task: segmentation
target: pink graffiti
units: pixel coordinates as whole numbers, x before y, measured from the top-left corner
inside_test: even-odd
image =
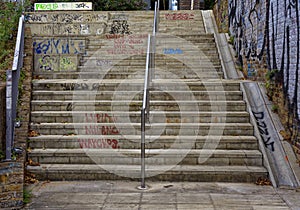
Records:
[[[165,18],[168,20],[189,20],[194,19],[194,14],[182,13],[176,13],[172,14],[165,14]]]

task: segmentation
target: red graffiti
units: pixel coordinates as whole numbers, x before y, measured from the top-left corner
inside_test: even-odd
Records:
[[[193,14],[183,13],[175,13],[173,14],[165,14],[165,19],[168,20],[190,20],[194,19],[194,15]]]
[[[116,149],[120,148],[118,144],[120,143],[115,139],[78,139],[80,147],[81,148],[100,148],[98,149],[109,148]]]
[[[116,126],[85,126],[85,134],[88,135],[115,135],[119,134],[119,131]]]
[[[116,118],[107,114],[103,113],[99,113],[101,114],[85,114],[85,122],[92,123],[114,123],[116,120]]]

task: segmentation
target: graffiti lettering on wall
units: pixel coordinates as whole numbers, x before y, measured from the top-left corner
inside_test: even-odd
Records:
[[[41,71],[55,71],[53,70],[58,69],[58,65],[56,64],[58,64],[57,57],[55,57],[48,55],[46,55],[38,59],[38,63],[39,65],[38,69]]]
[[[268,129],[267,125],[264,120],[264,113],[262,112],[254,112],[252,111],[256,120],[256,121],[258,128],[261,137],[264,142],[265,147],[269,149],[273,152],[275,151],[274,146],[274,144],[275,142],[271,140],[271,137],[269,132]]]
[[[116,149],[120,148],[118,144],[120,143],[115,139],[78,139],[80,147],[81,148],[93,148],[102,149],[109,148]]]
[[[130,32],[129,27],[129,23],[128,25],[127,20],[113,20],[112,24],[111,24],[109,33],[112,34],[128,34],[128,35],[132,33]]]
[[[105,67],[112,66],[113,62],[110,60],[105,60],[99,59],[97,60],[96,61],[96,65],[99,66],[103,67],[104,66]]]
[[[85,52],[85,44],[83,40],[78,40],[54,38],[48,38],[50,39],[38,40],[37,40],[33,42],[33,46],[35,54],[84,54]]]
[[[34,64],[35,71],[73,71],[77,69],[77,56],[70,56],[50,55],[36,55],[34,59],[35,65]]]
[[[114,20],[128,20],[128,15],[124,14],[114,14],[111,19]]]
[[[118,54],[131,55],[135,55],[144,54],[146,50],[147,37],[148,36],[144,34],[138,35],[118,35],[114,34],[112,35],[107,35],[106,37],[109,39],[114,39],[112,49],[108,49],[107,52],[110,54]]]
[[[76,13],[63,13],[59,12],[61,13],[46,13],[48,14],[36,13],[26,14],[25,16],[25,20],[26,22],[35,23],[56,23],[54,24],[61,23],[68,23],[66,24],[75,23],[89,23],[106,22],[108,19],[108,14],[103,13],[99,14],[95,13],[88,13],[84,14]]]
[[[96,114],[85,114],[85,122],[102,123],[113,123],[117,120],[116,117],[112,116],[108,115],[110,114],[104,113],[98,113]]]
[[[76,90],[89,90],[96,91],[98,90],[100,86],[99,87],[99,83],[63,83],[65,84],[61,84],[62,89],[65,90],[71,91]]]
[[[163,51],[163,54],[183,54],[183,51],[182,50],[177,48],[177,49],[170,48],[166,49],[166,47]]]
[[[190,20],[194,19],[194,14],[182,13],[175,13],[171,14],[165,14],[165,19],[168,20]]]
[[[234,45],[240,63],[246,65],[253,62],[262,69],[268,68],[269,71],[276,69],[280,71],[276,76],[276,81],[280,83],[283,87],[285,96],[290,106],[290,113],[296,113],[295,117],[299,119],[300,115],[299,77],[300,69],[300,6],[298,0],[228,0],[229,31],[234,38]]]
[[[115,149],[119,148],[118,143],[119,143],[117,139],[88,139],[80,141],[80,144],[81,148],[110,148]],[[109,135],[117,135],[121,133],[115,125],[102,125],[100,126],[85,126],[85,134],[88,135],[100,135],[104,136]],[[85,114],[85,119],[84,119],[86,123],[115,123],[116,119],[114,116],[110,116],[109,114],[105,113],[98,113],[96,114]]]

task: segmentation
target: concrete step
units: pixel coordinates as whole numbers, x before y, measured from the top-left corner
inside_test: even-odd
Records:
[[[73,90],[77,91],[87,89],[85,90],[104,91],[115,91],[118,86],[122,85],[123,91],[138,91],[143,90],[144,83],[144,79],[140,79],[128,80],[124,84],[124,80],[108,80],[108,79],[100,81],[97,79],[69,79],[55,79],[51,80],[33,80],[32,82],[34,90],[50,90],[54,91]],[[155,79],[152,83],[154,88],[163,91],[170,91],[174,90],[178,91],[182,90],[186,91],[187,86],[191,91],[235,91],[240,90],[240,86],[239,82],[235,81],[215,80],[205,80],[181,79],[177,79],[163,80]]]
[[[40,79],[92,79],[90,78],[97,79],[142,79],[145,77],[143,71],[129,72],[120,72],[120,70],[115,70],[113,68],[107,72],[103,73],[100,71],[97,72],[95,68],[93,72],[61,72],[57,73],[45,72],[35,72],[35,75]],[[206,79],[223,78],[225,73],[218,71],[213,71],[207,72],[203,71],[192,72],[179,69],[167,71],[160,69],[156,71],[155,76],[158,79],[168,79],[172,78],[189,79]],[[127,69],[130,70],[130,67]]]
[[[118,111],[137,111],[141,109],[142,105],[142,100],[119,100],[117,99],[112,101],[110,100],[79,100],[76,98],[73,100],[59,100],[55,101],[43,100],[31,101],[32,111],[109,111],[113,110]],[[150,110],[173,111],[195,111],[196,108],[200,111],[246,111],[246,106],[244,101],[180,101],[150,101]]]
[[[157,166],[147,167],[146,176],[157,174],[157,175],[146,179],[150,181],[183,181],[206,182],[247,182],[252,183],[256,182],[259,177],[265,177],[268,175],[267,171],[264,167],[258,166],[210,166],[180,165],[176,166],[170,165],[172,166]],[[103,166],[99,165],[73,164],[43,164],[40,166],[31,166],[27,167],[28,171],[35,174],[39,180],[113,180],[124,180],[126,177],[113,174],[115,173],[127,175],[127,180],[133,180],[134,177],[140,177],[140,166],[136,165],[123,165],[125,166],[107,165]],[[167,168],[171,169],[166,172],[162,172]]]
[[[102,91],[95,94],[91,94],[91,92],[82,90],[75,93],[72,91],[51,91],[44,90],[40,91],[32,91],[32,100],[70,100],[74,99],[93,100],[112,100],[116,98],[121,99],[121,98],[125,99],[142,100],[143,98],[143,91]],[[214,101],[221,100],[232,101],[236,100],[240,101],[243,100],[243,95],[241,91],[193,91],[191,95],[185,91],[174,91],[176,90],[165,92],[157,90],[150,91],[150,96],[151,100],[173,100],[174,96],[185,100],[210,100]]]
[[[207,150],[203,149],[199,150],[171,149],[166,150],[162,149],[153,149],[149,150],[146,150],[145,157],[145,165],[168,165],[175,164],[175,159],[182,157],[181,165],[205,165],[218,166],[237,165],[258,166],[262,166],[262,154],[257,150]],[[112,165],[140,165],[141,159],[141,150],[137,149],[135,150],[131,149],[119,149],[115,150],[109,149],[86,149],[34,149],[27,153],[29,157],[33,161],[42,164],[53,163],[58,164],[98,164],[103,165],[107,164]],[[116,153],[122,154],[122,158],[118,155]]]
[[[169,135],[173,136],[182,135],[189,135],[193,136],[198,135],[202,136],[209,135],[228,135],[232,136],[240,135],[245,136],[249,135],[253,135],[253,126],[249,123],[155,123],[150,125],[146,125],[146,135]],[[33,130],[42,135],[68,135],[73,134],[82,135],[86,134],[91,135],[103,135],[107,136],[116,134],[129,135],[140,135],[140,131],[141,123],[88,123],[84,123],[47,123],[31,124],[30,126],[31,130]]]
[[[44,149],[62,149],[97,148],[110,148],[133,149],[141,149],[141,135],[127,135],[125,136],[120,134],[118,135],[110,135],[108,139],[100,135],[42,135],[34,137],[29,137],[29,148]],[[257,139],[253,136],[198,136],[194,137],[188,136],[180,136],[180,138],[175,139],[174,136],[158,136],[152,135],[150,136],[146,136],[145,141],[145,145],[147,149],[167,149],[172,147],[175,141],[184,145],[190,145],[191,149],[198,149],[212,148],[224,150],[228,149],[231,150],[258,150],[258,144]],[[113,144],[112,140],[116,140],[116,144]],[[191,141],[195,142],[191,145],[190,143]]]
[[[64,123],[71,123],[75,120],[82,119],[82,122],[96,122],[100,123],[107,122],[116,122],[129,116],[131,122],[135,123],[139,123],[141,120],[141,111],[133,112],[96,112],[72,111],[74,112],[66,111],[32,111],[31,114],[31,121],[35,123],[57,123],[55,122]],[[246,112],[183,112],[168,112],[154,111],[149,114],[151,114],[151,123],[165,123],[163,122],[173,123],[177,122],[190,123],[196,122],[205,123],[213,122],[218,123],[249,123],[249,114]]]

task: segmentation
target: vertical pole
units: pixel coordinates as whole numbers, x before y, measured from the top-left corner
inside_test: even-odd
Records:
[[[12,107],[12,72],[11,70],[7,70],[6,73],[7,73],[6,86],[6,160],[11,160],[11,154],[13,138],[13,126]]]
[[[141,143],[141,189],[145,189],[146,188],[145,183],[145,109],[142,109],[141,112],[141,136],[142,134]]]

